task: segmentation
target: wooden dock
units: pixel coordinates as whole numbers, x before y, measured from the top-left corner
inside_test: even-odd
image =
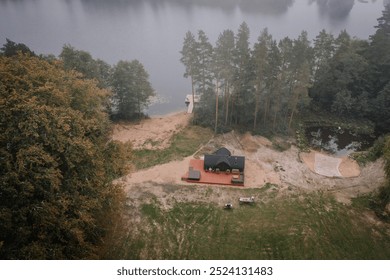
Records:
[[[187,106],[187,113],[190,114],[193,112],[194,104],[194,100],[195,102],[196,103],[198,103],[200,99],[200,95],[195,95],[193,100],[193,98],[192,94],[189,95],[187,95],[185,99],[185,102]]]

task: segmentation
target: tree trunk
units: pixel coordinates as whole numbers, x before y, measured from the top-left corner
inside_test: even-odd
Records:
[[[288,129],[289,130],[290,130],[292,121],[293,119],[294,113],[295,113],[299,98],[299,93],[295,87],[293,90],[292,108],[292,109],[289,120]]]
[[[227,82],[227,90],[226,94],[227,92],[226,99],[226,105],[225,120],[225,125],[228,125],[229,108],[230,98],[229,85]]]
[[[277,116],[277,115],[279,111],[281,106],[280,105],[280,89],[281,88],[277,87],[276,88],[275,94],[276,92],[275,101],[275,105],[273,107],[274,114],[273,119],[272,130],[275,131]]]
[[[295,109],[296,106],[295,105],[290,115],[288,127],[288,130],[290,130],[292,121],[294,115]]]
[[[260,102],[260,90],[259,87],[256,91],[255,109],[254,116],[254,123],[253,130],[255,130],[257,125],[257,119]]]
[[[215,134],[217,134],[218,122],[218,106],[219,96],[218,97],[219,90],[219,86],[218,88],[219,82],[217,78],[216,85],[216,103],[215,120]]]
[[[192,93],[192,97],[193,107],[192,112],[193,116],[192,118],[192,122],[194,122],[195,118],[195,105],[194,94],[195,96],[194,83],[193,78],[191,75],[191,79]]]
[[[141,119],[141,107],[140,100],[138,97],[138,118]]]
[[[265,97],[264,102],[264,114],[263,118],[264,126],[266,126],[267,115],[268,111],[268,106],[269,98],[267,97]]]

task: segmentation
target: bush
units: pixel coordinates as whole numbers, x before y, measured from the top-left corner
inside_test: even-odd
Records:
[[[356,160],[359,164],[364,165],[370,162],[376,161],[378,159],[384,154],[385,143],[386,141],[386,137],[381,136],[375,141],[373,145],[368,151],[360,152],[356,152],[352,154],[352,158]]]
[[[371,203],[371,208],[374,210],[378,217],[382,218],[383,220],[390,221],[390,214],[386,208],[387,208],[390,202],[390,136],[387,136],[381,141],[382,145],[382,153],[384,157],[385,163],[385,172],[387,177],[387,181],[386,185],[382,187],[379,191],[378,195],[375,197]]]

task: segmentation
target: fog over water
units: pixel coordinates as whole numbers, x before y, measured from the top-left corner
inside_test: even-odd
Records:
[[[345,28],[350,35],[365,39],[375,32],[376,19],[381,16],[381,12],[390,0],[142,0],[0,0],[0,45],[4,44],[7,38],[19,43],[24,43],[37,53],[59,55],[64,44],[70,44],[76,48],[90,52],[94,58],[99,58],[113,65],[120,60],[130,60],[137,59],[143,64],[150,75],[150,80],[162,102],[149,107],[149,115],[162,114],[185,109],[184,98],[191,90],[190,80],[183,78],[184,67],[180,62],[180,52],[185,34],[189,30],[195,34],[200,29],[204,30],[213,45],[223,30],[230,29],[236,32],[241,22],[246,21],[251,31],[251,43],[256,42],[261,30],[267,27],[275,39],[286,37],[295,38],[305,29],[312,40],[322,28],[336,35]]]

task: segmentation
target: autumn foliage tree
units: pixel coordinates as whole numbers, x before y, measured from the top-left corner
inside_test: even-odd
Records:
[[[99,257],[99,248],[109,228],[109,215],[113,212],[116,196],[122,191],[111,184],[113,170],[113,166],[110,162],[114,152],[113,144],[107,145],[108,118],[104,110],[109,92],[98,87],[95,81],[80,78],[80,74],[74,71],[66,71],[58,61],[48,62],[41,59],[21,54],[11,57],[0,56],[0,252],[0,259],[90,259]]]

